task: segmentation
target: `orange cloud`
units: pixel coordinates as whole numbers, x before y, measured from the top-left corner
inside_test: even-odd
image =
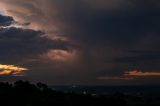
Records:
[[[125,74],[123,75],[128,76],[134,76],[132,77],[136,76],[138,77],[145,76],[160,76],[160,72],[143,72],[135,70],[136,71],[125,72]]]
[[[160,76],[160,72],[144,72],[136,70],[128,72],[126,72],[121,76],[115,76],[111,77],[107,76],[102,76],[95,78],[98,80],[133,80],[138,77],[147,77],[158,76],[156,77]]]
[[[4,65],[0,64],[0,75],[6,75],[19,76],[24,76],[25,75],[24,72],[25,71],[30,69],[25,68],[12,65]]]

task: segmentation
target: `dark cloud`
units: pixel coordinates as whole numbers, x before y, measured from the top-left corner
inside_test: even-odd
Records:
[[[91,70],[92,76],[100,75],[115,76],[120,76],[126,71],[139,70],[144,71],[160,71],[159,65],[160,61],[159,49],[160,41],[159,31],[160,23],[159,18],[160,20],[160,9],[157,1],[131,1],[131,6],[118,8],[117,10],[109,10],[104,8],[100,9],[94,9],[89,7],[88,5],[84,4],[79,5],[73,9],[73,7],[70,11],[74,10],[66,22],[72,28],[68,35],[86,49],[83,49],[85,53],[84,57],[86,57],[85,61],[88,61],[89,65],[97,66],[95,69]],[[138,50],[144,53],[135,53],[127,52],[131,50]],[[145,66],[150,66],[150,68]],[[146,81],[141,81],[144,82]]]
[[[122,62],[131,63],[129,62],[134,63],[138,63],[141,62],[139,63],[144,62],[142,63],[147,62],[153,62],[157,63],[158,62],[159,64],[160,60],[160,51],[156,51],[152,52],[148,51],[150,52],[144,51],[140,51],[140,53],[138,52],[139,53],[135,52],[137,53],[133,53],[133,56],[123,57],[119,59],[114,60],[118,62]]]
[[[4,16],[0,15],[0,26],[8,26],[9,25],[14,21],[12,17],[6,16]]]
[[[142,3],[137,1],[135,2],[136,1],[132,2],[133,6],[134,7],[122,8],[112,11],[105,10],[107,9],[97,10],[88,7],[88,5],[84,4],[82,4],[74,8],[71,9],[73,10],[67,10],[69,11],[73,11],[72,16],[69,17],[70,21],[69,26],[70,24],[73,30],[74,28],[73,36],[76,40],[80,40],[84,42],[89,43],[89,42],[93,44],[95,43],[97,44],[110,42],[112,44],[116,46],[119,45],[124,45],[122,46],[128,45],[130,46],[137,43],[138,39],[142,40],[146,37],[145,33],[149,33],[154,32],[159,34],[159,30],[160,22],[159,20],[160,16],[160,10],[151,3],[152,4],[146,3]]]
[[[73,83],[75,78],[78,83],[98,83],[95,78],[98,76],[107,75],[109,76],[120,75],[126,71],[133,71],[133,69],[138,69],[144,71],[160,71],[158,67],[160,62],[160,51],[159,47],[160,43],[160,29],[159,31],[160,25],[160,2],[156,0],[98,0],[100,1],[94,0],[90,1],[86,0],[72,0],[68,1],[62,0],[42,0],[26,1],[15,0],[11,1],[5,1],[7,7],[9,8],[8,13],[12,14],[15,17],[17,17],[26,22],[27,21],[31,24],[31,28],[35,26],[50,34],[52,36],[59,34],[61,34],[57,36],[62,36],[68,39],[68,42],[53,40],[42,36],[44,33],[40,31],[37,31],[25,29],[9,28],[11,29],[1,29],[0,34],[0,49],[2,49],[0,59],[5,60],[12,61],[7,59],[8,58],[16,57],[17,59],[20,57],[35,56],[39,54],[47,52],[50,49],[60,49],[67,50],[71,47],[73,50],[77,49],[78,44],[78,53],[80,54],[78,58],[74,64],[64,65],[66,63],[59,63],[51,61],[48,63],[41,62],[35,63],[35,67],[31,66],[36,70],[33,75],[39,74],[39,79],[43,79],[43,75],[45,74],[45,78],[49,80],[56,80],[57,82],[64,83],[68,82]],[[38,67],[39,65],[43,66],[44,63],[47,67]],[[45,70],[55,70],[53,71],[47,71],[43,72],[42,69]],[[10,3],[14,4],[17,8],[11,6]],[[57,74],[58,78],[52,78],[53,76],[56,77]],[[62,66],[65,66],[65,69],[62,69]],[[16,9],[19,8],[24,11]],[[54,10],[53,13],[49,11]],[[57,28],[59,30],[53,30]],[[62,72],[56,71],[58,70]],[[149,66],[150,68],[146,67]]]
[[[47,38],[44,32],[40,31],[36,31],[31,29],[27,29],[11,27],[7,27],[5,28],[0,28],[0,63],[8,65],[11,64],[22,66],[29,68],[29,69],[30,70],[25,72],[27,76],[21,77],[15,77],[11,75],[1,75],[0,78],[1,81],[13,81],[21,79],[25,79],[29,80],[36,76],[37,78],[37,76],[41,78],[41,73],[48,73],[48,66],[44,63],[49,60],[43,60],[40,56],[40,55],[45,54],[50,50],[63,50],[69,52],[71,52],[74,47],[70,42],[59,40],[55,40]],[[3,16],[4,18],[8,16]],[[51,58],[53,57],[49,57],[48,59]],[[55,66],[53,65],[52,65],[53,67]],[[32,82],[34,80],[33,78]],[[51,70],[50,68],[49,71]]]
[[[160,64],[160,51],[132,51],[130,56],[125,56],[111,60],[115,63],[121,63],[128,64],[129,67],[127,68],[131,68],[128,70],[138,69],[144,71],[159,71],[160,69],[159,62]]]
[[[85,60],[83,61],[88,61],[88,63],[98,67],[100,67],[96,69],[100,69],[96,72],[92,70],[90,73],[102,73],[101,72],[101,68],[107,72],[102,71],[104,74],[109,72],[114,73],[123,73],[124,71],[131,70],[129,67],[133,66],[137,66],[137,68],[142,65],[144,66],[146,64],[151,66],[155,64],[159,65],[159,52],[155,51],[157,50],[159,51],[160,40],[159,34],[160,34],[159,30],[160,24],[159,17],[160,19],[160,13],[159,2],[155,1],[141,1],[131,0],[127,7],[118,7],[118,9],[111,9],[109,10],[105,8],[91,8],[86,2],[82,2],[78,5],[72,7],[65,10],[65,15],[68,11],[69,14],[63,16],[62,20],[65,20],[66,24],[69,25],[71,30],[67,31],[68,35],[75,41],[79,43],[83,47]],[[147,51],[142,53],[135,53],[137,54],[127,52],[131,50],[136,50]]]
[[[71,44],[68,43],[60,40],[52,40],[46,37],[43,36],[46,34],[40,31],[35,31],[30,29],[26,29],[18,28],[10,27],[12,28],[0,28],[0,59],[1,63],[7,62],[10,63],[15,63],[19,61],[19,62],[23,59],[31,58],[35,58],[39,54],[45,53],[49,50],[52,49],[69,50],[67,49],[71,48]],[[2,21],[5,22],[10,22],[11,20],[14,21],[13,18],[5,16],[3,16],[3,19],[7,21]]]

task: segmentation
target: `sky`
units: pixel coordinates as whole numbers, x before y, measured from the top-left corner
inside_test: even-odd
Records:
[[[48,84],[63,85],[71,85],[75,84],[80,85],[132,85],[155,84],[160,84],[160,0],[66,0],[0,0],[0,81],[15,81],[21,79],[33,82],[38,82],[40,81]]]

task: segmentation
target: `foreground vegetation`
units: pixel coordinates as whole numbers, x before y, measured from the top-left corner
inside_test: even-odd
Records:
[[[65,93],[53,90],[50,88],[45,84],[40,83],[34,84],[30,84],[29,82],[25,81],[18,81],[13,84],[11,84],[4,82],[0,82],[0,101],[1,99],[0,105],[3,106],[160,106],[159,101],[157,101],[153,103],[152,102],[148,102],[148,100],[144,100],[143,98],[126,95],[125,95],[121,93],[116,93],[113,95],[99,95],[83,94],[69,93]]]

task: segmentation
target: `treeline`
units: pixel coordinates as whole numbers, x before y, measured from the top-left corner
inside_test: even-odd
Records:
[[[53,90],[50,88],[45,84],[40,83],[34,84],[32,84],[27,81],[18,81],[13,84],[12,84],[5,82],[0,82],[0,106],[153,106],[153,104],[147,103],[147,102],[143,100],[143,98],[125,95],[121,93],[118,93],[118,92],[113,95],[96,95],[86,94],[66,93]],[[160,104],[154,104],[154,106],[160,106]]]

